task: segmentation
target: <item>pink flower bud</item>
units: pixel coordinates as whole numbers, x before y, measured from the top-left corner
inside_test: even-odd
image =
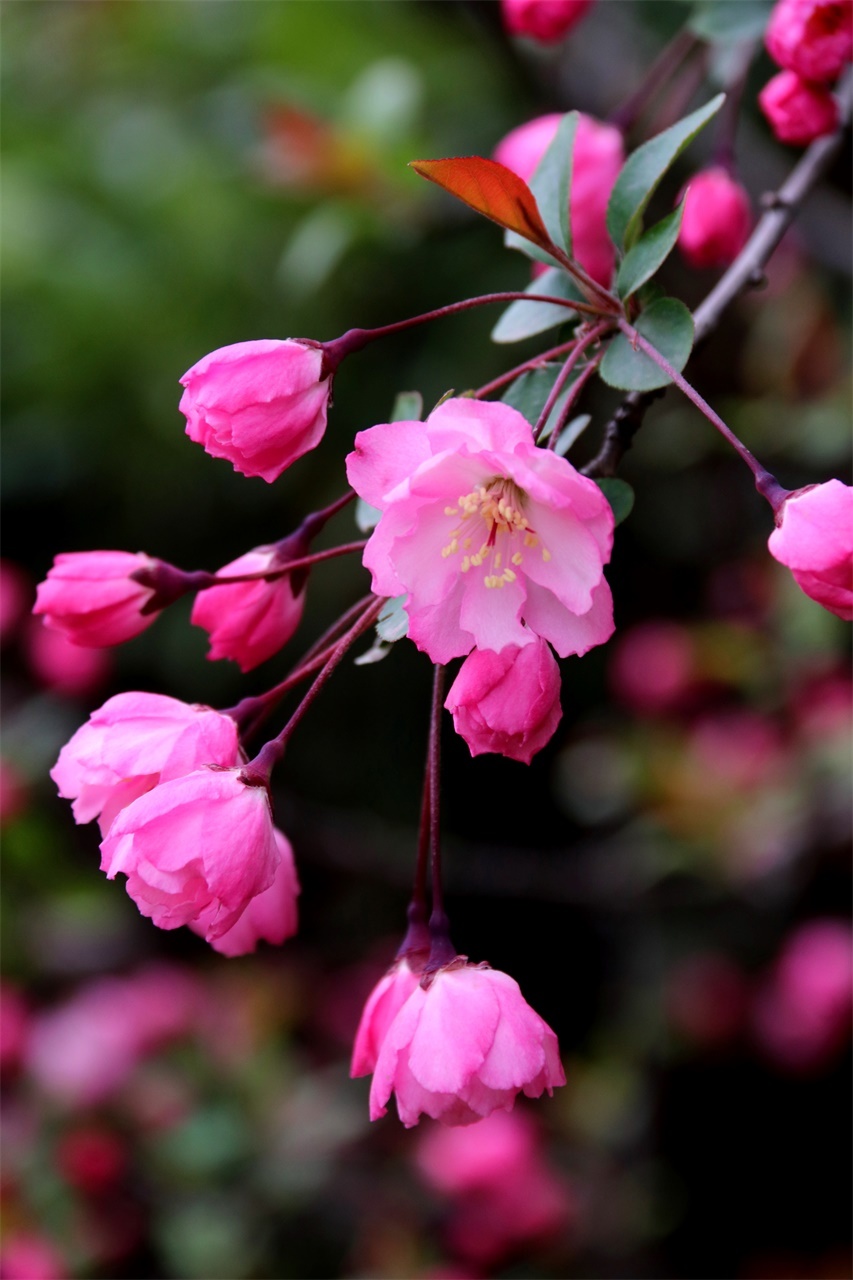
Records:
[[[274,837],[280,860],[271,886],[251,899],[242,914],[226,933],[208,938],[209,920],[215,909],[210,909],[190,925],[191,929],[208,940],[216,951],[230,957],[247,954],[256,950],[258,942],[262,940],[278,946],[296,933],[298,925],[297,898],[300,891],[291,844],[280,830],[274,828]]]
[[[601,122],[587,115],[580,114],[575,140],[570,205],[573,255],[591,276],[601,284],[608,285],[613,271],[614,249],[606,229],[606,210],[611,191],[624,161],[624,146],[621,133],[615,126]],[[528,182],[556,132],[562,118],[558,113],[539,117],[511,131],[496,147],[493,157]]]
[[[350,1073],[353,1078],[369,1074],[374,1070],[381,1047],[389,1027],[402,1007],[418,986],[421,975],[414,972],[406,957],[396,961],[373,989],[365,1005],[355,1038]]]
[[[119,644],[136,636],[148,627],[157,616],[156,612],[143,613],[144,608],[154,597],[156,590],[133,579],[135,572],[156,570],[159,562],[144,554],[119,551],[95,551],[58,554],[44,582],[39,585],[33,613],[44,616],[45,625],[63,632],[74,644],[97,648]]]
[[[766,31],[765,42],[770,55],[780,66],[797,74],[806,81],[834,81],[853,54],[853,8],[849,0],[779,0],[773,11]]]
[[[820,137],[830,133],[836,128],[839,118],[837,103],[831,93],[822,85],[805,81],[792,71],[783,71],[771,79],[758,94],[758,102],[775,135],[780,141],[794,145],[805,145]]]
[[[124,808],[115,819],[103,844],[101,868],[111,880],[120,872],[127,876],[127,890],[142,914],[151,917],[160,928],[172,929],[204,917],[208,941],[220,937],[232,927],[254,897],[272,885],[280,857],[276,843],[267,788],[244,783],[240,768],[224,769],[206,767],[158,785]]]
[[[846,621],[853,621],[853,488],[835,479],[796,491],[785,500],[776,516],[777,527],[770,537],[768,545],[772,555],[791,570],[795,580],[805,594]]]
[[[510,976],[482,965],[474,966],[458,961],[437,971],[425,985],[417,986],[389,1026],[380,1046],[370,1093],[370,1114],[372,1121],[385,1115],[391,1093],[396,1093],[398,1113],[406,1128],[417,1124],[422,1113],[451,1125],[472,1123],[498,1109],[510,1111],[520,1090],[532,1098],[565,1083],[555,1034],[525,1001],[516,982]]]
[[[318,445],[325,431],[331,379],[323,376],[323,346],[293,339],[242,342],[223,347],[202,358],[180,380],[185,389],[179,408],[187,419],[186,433],[212,456],[227,459],[239,473],[272,482],[297,459]]]
[[[561,718],[559,667],[547,643],[538,636],[532,643],[521,647],[508,645],[498,653],[476,648],[465,660],[449,692],[444,705],[452,714],[456,731],[464,738],[473,756],[485,753],[496,753],[529,764],[534,756],[551,738]]]
[[[277,653],[294,633],[301,619],[304,606],[304,576],[295,592],[292,575],[286,574],[275,579],[212,587],[198,592],[192,609],[191,622],[209,632],[211,643],[208,659],[228,658],[238,663],[243,672],[247,672]],[[245,554],[217,571],[224,577],[268,571],[298,556],[291,550],[283,558],[277,546],[261,546]]]
[[[543,43],[557,43],[581,19],[592,4],[594,0],[501,0],[501,8],[504,25],[509,34],[529,37]]]
[[[678,239],[679,246],[687,261],[696,268],[726,267],[736,258],[749,236],[751,217],[749,198],[744,188],[721,167],[715,167],[696,174],[690,179],[687,189],[683,218]]]
[[[167,696],[129,691],[112,697],[65,744],[51,773],[60,795],[73,800],[72,808],[76,822],[85,824],[99,815],[102,835],[106,836],[117,813],[159,783],[185,775],[207,764],[228,768],[239,762],[239,743],[236,723],[230,718],[202,705],[190,705]]]

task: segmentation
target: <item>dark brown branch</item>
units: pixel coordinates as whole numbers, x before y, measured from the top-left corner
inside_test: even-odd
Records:
[[[745,290],[762,282],[763,270],[809,193],[830,166],[841,149],[850,120],[853,97],[853,72],[848,72],[839,88],[840,104],[840,124],[833,133],[812,143],[781,187],[766,201],[767,207],[744,248],[694,313],[695,345],[704,340],[715,329],[728,306]],[[607,424],[599,453],[583,469],[584,474],[594,477],[605,477],[614,475],[624,455],[628,451],[649,407],[664,391],[630,392]]]

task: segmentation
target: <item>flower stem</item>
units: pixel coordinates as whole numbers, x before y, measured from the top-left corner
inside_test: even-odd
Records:
[[[624,133],[629,132],[669,78],[677,73],[701,42],[685,24],[663,48],[657,57],[649,66],[639,86],[610,117],[610,123],[614,124]]]
[[[481,399],[509,383],[525,372],[534,370],[543,366],[548,360],[565,353],[574,347],[576,340],[574,336],[569,340],[531,358],[477,389],[474,393],[474,398]]]
[[[429,958],[424,973],[428,975],[455,959],[458,953],[449,938],[449,921],[444,908],[441,861],[440,834],[440,744],[444,686],[444,667],[437,664],[434,670],[427,765],[427,788],[429,800],[429,849],[432,871],[432,909],[429,921],[430,947]]]
[[[601,361],[602,353],[598,353],[583,369],[573,384],[570,390],[557,422],[549,438],[547,446],[550,450],[555,450],[562,432],[585,384],[596,371]]]
[[[544,430],[552,410],[557,401],[570,374],[586,350],[597,342],[600,337],[610,326],[605,323],[596,326],[586,334],[579,337],[575,342],[574,349],[568,357],[550,392],[545,404],[533,429],[534,438],[538,439]]]
[[[206,585],[210,587],[243,583],[261,580],[273,581],[296,570],[346,554],[361,550],[366,546],[366,540],[360,540],[334,547],[299,558],[267,571],[225,577],[221,577],[216,574],[208,574]]]

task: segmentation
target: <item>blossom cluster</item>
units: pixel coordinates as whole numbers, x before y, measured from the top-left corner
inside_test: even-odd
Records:
[[[853,8],[848,0],[777,0],[766,31],[765,40],[768,52],[782,70],[766,84],[759,95],[759,104],[779,140],[792,145],[804,145],[831,132],[838,124],[838,105],[829,88],[853,57]]]

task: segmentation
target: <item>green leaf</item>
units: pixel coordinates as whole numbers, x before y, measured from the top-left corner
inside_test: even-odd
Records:
[[[564,323],[576,323],[577,314],[565,308],[545,303],[519,300],[511,304],[501,316],[490,335],[495,343],[513,343],[538,334]],[[551,268],[535,280],[526,288],[525,292],[579,301],[583,300],[573,281],[563,270]]]
[[[685,202],[683,199],[675,210],[649,229],[628,252],[620,265],[617,276],[617,289],[621,297],[627,298],[650,279],[670,254],[677,240],[683,216]]]
[[[558,456],[565,456],[576,441],[589,425],[592,420],[591,414],[581,414],[573,419],[564,427],[554,448],[554,453]]]
[[[569,213],[574,144],[579,115],[576,110],[564,115],[552,140],[541,159],[529,184],[533,193],[543,221],[553,243],[571,255],[571,229]]]
[[[504,235],[504,244],[506,248],[518,250],[534,261],[553,267],[557,259],[538,245],[512,231],[507,230]]]
[[[635,322],[635,327],[666,359],[680,373],[691,353],[693,339],[693,322],[690,310],[676,298],[663,298],[653,303]],[[608,384],[619,389],[633,391],[654,390],[669,384],[670,378],[652,359],[640,350],[634,348],[629,338],[620,332],[610,343],[600,366],[600,376]]]
[[[511,384],[502,397],[503,402],[520,411],[532,426],[536,424],[561,370],[562,366],[555,363],[524,373]]]
[[[694,11],[688,22],[689,28],[700,38],[710,42],[738,43],[761,38],[766,27],[772,6],[771,0],[738,0],[737,4],[729,0],[704,0]]]
[[[376,632],[380,639],[392,644],[407,635],[409,619],[403,607],[405,595],[388,599],[380,612],[376,625]]]
[[[678,156],[721,107],[725,98],[725,94],[719,94],[708,103],[645,143],[630,155],[620,173],[612,190],[607,209],[607,229],[614,244],[619,248],[631,246],[638,233],[643,213],[659,183]]]
[[[399,392],[394,401],[390,419],[391,422],[404,421],[422,421],[423,409],[423,399],[421,393],[415,391]]]
[[[632,487],[626,482],[619,478],[606,478],[596,480],[596,484],[600,487],[612,508],[616,525],[620,524],[630,513],[634,506],[635,496]]]

